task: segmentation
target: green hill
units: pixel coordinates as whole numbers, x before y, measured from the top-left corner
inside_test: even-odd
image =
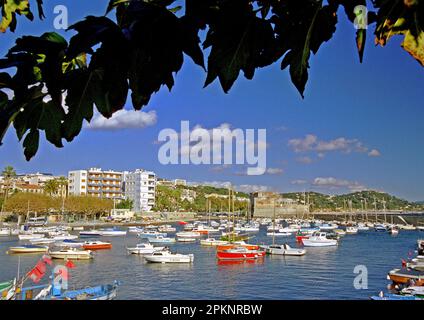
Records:
[[[375,191],[362,191],[340,195],[328,195],[315,192],[308,192],[282,193],[283,197],[293,199],[302,204],[309,203],[312,211],[341,211],[350,209],[355,210],[361,209],[376,210],[401,210],[409,211],[416,210],[423,210],[424,205],[398,198],[389,194]]]

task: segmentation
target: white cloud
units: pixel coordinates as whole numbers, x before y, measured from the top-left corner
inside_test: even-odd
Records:
[[[268,168],[266,171],[267,174],[272,175],[280,175],[284,173],[284,170],[280,168]]]
[[[368,154],[368,156],[373,157],[377,157],[381,156],[381,154],[379,150],[375,149],[371,150]]]
[[[227,188],[231,186],[237,191],[246,193],[259,192],[272,191],[272,188],[262,185],[251,185],[249,184],[235,185],[228,181],[206,181],[202,182],[189,182],[190,185],[197,185],[210,186],[218,188]]]
[[[305,180],[297,179],[299,180],[295,180],[291,181],[291,184],[296,185],[303,185],[309,183]]]
[[[319,139],[316,135],[309,134],[302,138],[298,138],[289,140],[288,145],[293,151],[297,153],[312,152],[316,152],[320,158],[324,158],[325,153],[332,152],[340,152],[348,154],[353,152],[360,153],[366,153],[370,150],[362,142],[357,139],[348,139],[344,137],[340,137],[332,140],[327,141]]]
[[[311,164],[313,161],[310,157],[306,156],[304,157],[299,157],[295,160],[298,162],[304,164]]]
[[[313,182],[312,185],[319,187],[323,187],[332,189],[345,188],[346,188],[353,192],[367,190],[367,188],[363,185],[358,182],[341,179],[339,179],[332,177],[316,177]]]
[[[100,113],[96,113],[87,128],[91,129],[100,130],[110,130],[125,129],[129,128],[133,129],[140,128],[144,128],[150,126],[155,125],[157,121],[157,115],[155,111],[144,112],[142,111],[128,110],[124,110],[116,111],[110,119],[103,117]]]

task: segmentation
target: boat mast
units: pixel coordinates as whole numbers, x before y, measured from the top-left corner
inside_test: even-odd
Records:
[[[275,198],[274,196],[273,199],[273,246],[275,243],[275,227],[276,213]]]

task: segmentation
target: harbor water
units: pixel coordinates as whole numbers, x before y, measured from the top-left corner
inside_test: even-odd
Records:
[[[125,237],[102,237],[101,241],[110,241],[113,245],[113,249],[97,251],[92,261],[74,261],[75,268],[70,270],[69,289],[110,283],[117,279],[122,283],[118,290],[118,299],[144,300],[155,299],[324,299],[368,299],[382,290],[386,292],[390,282],[386,277],[389,270],[401,267],[401,260],[413,256],[416,249],[417,239],[424,238],[424,232],[401,230],[397,236],[372,230],[344,236],[337,247],[307,248],[307,255],[300,257],[268,256],[255,262],[235,263],[217,263],[215,247],[204,247],[197,243],[179,243],[168,245],[173,252],[194,254],[194,264],[156,264],[146,263],[142,256],[127,254],[126,248],[141,242],[134,234],[129,234]],[[41,255],[10,255],[6,253],[9,247],[22,243],[15,238],[4,237],[0,239],[0,282],[15,278],[20,260],[20,273],[27,272],[36,264]],[[259,244],[272,244],[272,237],[266,237],[266,229],[262,225],[260,232],[252,234],[253,238],[248,242]],[[275,243],[288,243],[293,247],[297,246],[294,235],[290,237],[275,237]],[[355,279],[358,275],[354,272],[356,266],[361,266],[362,287],[368,288],[356,289],[354,285]],[[60,259],[54,263],[64,263]],[[27,286],[32,285],[28,280]]]

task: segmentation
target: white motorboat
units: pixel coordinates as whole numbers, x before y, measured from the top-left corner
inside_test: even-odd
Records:
[[[290,227],[286,227],[284,228],[280,228],[278,231],[281,233],[293,233],[297,232],[300,228],[299,229]]]
[[[282,227],[281,225],[277,224],[274,226],[275,225],[271,225],[267,227],[267,231],[279,231]]]
[[[10,236],[11,234],[11,230],[8,228],[1,228],[0,231],[0,236]]]
[[[171,226],[172,225],[161,225],[163,226],[159,226],[158,229],[159,232],[169,232],[171,233],[176,232],[176,228]]]
[[[358,228],[353,226],[349,226],[347,227],[346,228],[346,234],[357,234],[358,232]]]
[[[208,239],[204,239],[200,240],[200,244],[206,246],[215,246],[224,245],[228,244],[228,241],[218,240],[214,238],[206,238]]]
[[[148,243],[139,243],[141,244],[137,244],[136,247],[131,247],[127,248],[128,253],[133,254],[137,254],[142,255],[147,254],[151,254],[157,251],[161,251],[165,249],[165,247],[154,247],[152,244]]]
[[[168,251],[158,251],[151,254],[145,255],[144,257],[146,261],[153,263],[192,263],[194,260],[194,255],[192,254],[184,254],[172,253]]]
[[[92,251],[88,250],[79,250],[75,248],[71,248],[69,249],[64,249],[57,251],[49,251],[49,253],[48,253],[52,258],[57,259],[67,259],[84,260],[88,260],[93,258],[93,256]]]
[[[151,238],[154,238],[159,236],[166,237],[167,235],[167,233],[163,233],[156,231],[145,231],[136,235],[139,236],[137,237],[144,239],[153,237]]]
[[[405,225],[400,224],[398,225],[399,229],[400,229],[408,231],[412,231],[417,229],[416,228],[414,225],[408,224],[403,224]]]
[[[424,226],[418,226],[415,228],[419,231],[424,231]]]
[[[29,241],[30,243],[35,245],[48,244],[54,243],[57,240],[50,238],[39,238],[37,239],[30,239]]]
[[[180,232],[176,233],[176,236],[180,238],[198,238],[202,235],[198,232],[194,232],[186,231],[182,231],[184,232]]]
[[[364,223],[358,223],[357,227],[358,229],[358,231],[367,231],[371,228]]]
[[[30,245],[24,245],[22,246],[10,247],[8,253],[7,251],[8,254],[13,253],[11,254],[24,253],[43,253],[47,252],[49,248],[48,246]]]
[[[266,236],[267,235],[268,236],[283,237],[287,237],[292,235],[292,233],[284,232],[267,232]]]
[[[76,248],[81,247],[84,245],[84,242],[77,242],[73,240],[66,240],[59,242],[55,243],[55,246],[62,247]]]
[[[129,227],[128,228],[128,232],[131,233],[141,233],[145,230],[144,229],[139,227],[133,226]]]
[[[323,224],[319,226],[320,231],[330,231],[338,228],[338,225],[333,223],[329,224]]]
[[[265,250],[267,254],[277,255],[296,256],[302,256],[306,254],[306,250],[304,249],[298,249],[292,248],[287,244],[273,244],[275,245],[264,246]]]
[[[179,242],[188,243],[193,243],[197,241],[197,239],[195,238],[177,238],[178,243]]]
[[[324,232],[315,232],[314,234],[307,239],[302,239],[302,242],[304,246],[309,247],[319,247],[332,246],[336,246],[338,243],[338,241],[334,239],[329,239],[327,238],[327,234]]]
[[[40,234],[19,234],[18,236],[19,240],[25,240],[38,239],[45,238],[45,236]]]
[[[55,241],[73,240],[74,240],[78,238],[78,236],[69,234],[61,234],[63,235],[58,235],[51,238],[52,239]]]
[[[106,229],[100,229],[100,235],[103,236],[109,236],[107,237],[114,236],[125,236],[127,235],[127,231],[120,230],[113,228],[110,228]]]
[[[148,240],[151,243],[175,243],[176,241],[176,239],[174,238],[159,236],[155,237],[149,237]]]
[[[389,233],[392,235],[398,235],[399,233],[399,229],[398,227],[393,225],[393,227],[392,225],[389,229]]]

